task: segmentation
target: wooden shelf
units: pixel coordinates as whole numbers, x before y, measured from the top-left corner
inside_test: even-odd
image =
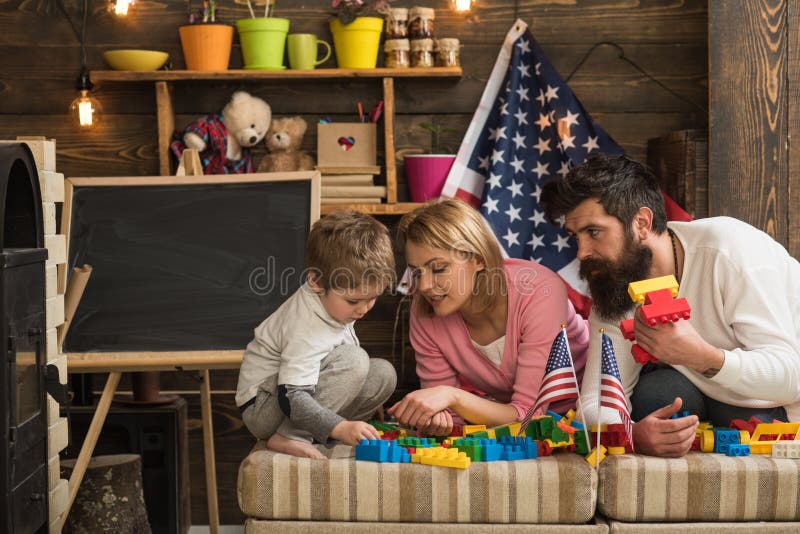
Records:
[[[423,205],[422,203],[402,202],[403,203],[380,204],[323,204],[320,211],[323,215],[339,209],[349,209],[373,215],[401,215],[410,212]]]
[[[383,68],[367,69],[264,70],[191,71],[185,70],[136,72],[132,71],[92,71],[89,76],[93,82],[125,83],[149,82],[154,84],[157,112],[159,171],[163,177],[171,174],[169,143],[175,127],[175,116],[172,97],[172,84],[180,82],[227,81],[253,82],[267,80],[349,79],[376,79],[381,82],[384,105],[383,114],[385,175],[387,192],[385,204],[338,204],[321,206],[321,214],[343,208],[356,210],[375,215],[397,215],[406,213],[421,205],[416,203],[398,203],[394,135],[395,103],[394,78],[458,78],[462,76],[462,67],[437,67],[396,69]]]
[[[90,78],[92,82],[145,82],[168,81],[253,81],[264,80],[357,78],[445,78],[449,77],[456,78],[463,76],[461,67],[438,67],[434,68],[418,68],[392,69],[386,68],[362,69],[264,70],[246,70],[246,69],[219,71],[162,70],[158,71],[123,71],[107,70],[91,71]]]

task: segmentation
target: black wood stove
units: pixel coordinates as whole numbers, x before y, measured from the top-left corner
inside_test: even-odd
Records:
[[[27,146],[21,143],[0,146],[0,241],[0,341],[3,345],[3,356],[0,360],[0,416],[2,420],[2,443],[0,447],[0,532],[9,533],[48,532],[47,415],[45,380],[47,374],[45,347],[45,265],[47,250],[43,248],[42,207],[38,176],[33,157]]]

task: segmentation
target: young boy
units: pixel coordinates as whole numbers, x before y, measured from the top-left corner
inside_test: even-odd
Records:
[[[396,385],[396,372],[391,363],[382,359],[370,359],[360,345],[352,325],[372,308],[377,297],[393,282],[395,275],[394,253],[387,228],[371,216],[351,211],[337,211],[314,223],[308,238],[306,254],[306,283],[255,329],[255,339],[247,347],[240,371],[236,399],[246,426],[258,439],[267,439],[267,447],[273,450],[300,457],[325,458],[312,444],[312,438],[326,444],[330,438],[355,446],[361,439],[379,439],[377,431],[365,422],[390,396]]]

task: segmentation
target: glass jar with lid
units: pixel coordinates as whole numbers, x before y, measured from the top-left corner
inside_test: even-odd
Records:
[[[410,44],[408,39],[387,39],[384,44],[384,66],[387,68],[408,68],[410,65],[409,51],[410,53]]]
[[[440,67],[456,67],[460,66],[459,39],[455,38],[444,38],[436,40],[436,49],[435,66]]]
[[[385,34],[387,40],[400,39],[404,39],[408,37],[408,24],[409,12],[408,8],[391,8],[386,12],[385,23]]]
[[[408,31],[410,39],[425,39],[434,37],[434,29],[435,9],[416,6],[410,9],[408,17]]]
[[[410,58],[411,67],[434,67],[434,43],[433,39],[417,39],[412,41],[410,47],[411,51]]]

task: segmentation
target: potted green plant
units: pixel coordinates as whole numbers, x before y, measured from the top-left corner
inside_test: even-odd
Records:
[[[179,34],[187,70],[214,71],[228,70],[229,61],[233,38],[233,26],[216,22],[217,10],[217,0],[204,0],[197,13],[193,9],[192,0],[188,0],[189,23],[179,27]]]
[[[442,147],[442,138],[443,134],[457,133],[457,130],[429,122],[421,122],[419,127],[431,133],[431,149],[429,153],[413,154],[408,154],[404,156],[405,171],[408,184],[410,197],[413,202],[423,202],[439,196],[456,157],[453,153],[442,153],[448,151]]]
[[[330,29],[333,36],[334,46],[338,67],[343,68],[376,68],[380,41],[384,21],[382,17],[368,16],[372,14],[381,15],[389,6],[389,0],[332,0],[332,6],[335,16],[329,22]]]
[[[286,68],[283,62],[286,40],[290,24],[289,19],[273,17],[276,0],[265,0],[263,16],[257,17],[253,6],[261,3],[256,0],[246,0],[251,17],[237,20],[236,24],[240,39],[244,65],[245,69],[271,70],[281,70]]]

